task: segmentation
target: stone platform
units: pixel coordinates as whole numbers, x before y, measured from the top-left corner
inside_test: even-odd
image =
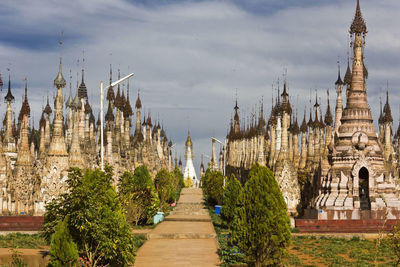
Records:
[[[142,247],[138,251],[135,262],[135,267],[170,266],[202,266],[216,266],[220,263],[219,258],[217,253],[218,247],[217,237],[212,224],[210,216],[204,206],[203,194],[201,189],[190,189],[186,188],[182,190],[180,198],[174,210],[170,215],[166,217],[164,222],[160,223],[157,227],[147,234],[148,239]]]

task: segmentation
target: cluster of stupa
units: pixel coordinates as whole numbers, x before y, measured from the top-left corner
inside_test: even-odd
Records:
[[[258,163],[269,167],[274,173],[288,207],[288,211],[293,215],[298,215],[299,209],[307,215],[323,219],[400,219],[399,185],[400,155],[400,125],[393,137],[392,129],[393,121],[388,97],[379,118],[379,132],[375,132],[371,111],[367,101],[366,81],[368,73],[364,63],[364,51],[367,28],[357,0],[356,14],[350,28],[351,44],[353,52],[352,67],[348,59],[347,71],[342,81],[340,74],[340,68],[336,84],[336,108],[333,116],[328,95],[327,108],[323,112],[317,98],[307,121],[305,111],[301,124],[294,112],[289,99],[286,80],[283,87],[283,93],[279,95],[272,107],[268,122],[264,118],[262,105],[258,118],[254,118],[245,126],[241,125],[237,100],[234,110],[234,115],[227,138],[228,142],[226,150],[226,174],[234,173],[243,183],[248,177],[248,172],[252,165]],[[220,155],[220,162],[225,160]],[[344,105],[343,92],[346,100]]]
[[[60,60],[59,71],[54,81],[54,85],[57,91],[53,109],[50,105],[48,98],[40,119],[40,136],[33,125],[29,126],[30,106],[28,102],[27,86],[25,82],[25,95],[16,125],[12,107],[14,100],[11,88],[10,77],[8,83],[8,89],[5,99],[7,109],[4,121],[4,129],[0,138],[0,215],[15,214],[40,215],[44,213],[46,203],[67,191],[66,182],[69,167],[78,167],[82,169],[100,167],[100,151],[101,146],[100,137],[101,127],[104,127],[104,162],[114,167],[114,182],[116,183],[119,175],[125,171],[133,171],[137,166],[145,164],[153,175],[162,168],[171,170],[173,166],[172,157],[172,142],[168,140],[163,127],[158,123],[152,124],[150,114],[141,121],[141,113],[142,105],[139,93],[135,104],[136,118],[134,129],[132,129],[132,118],[134,114],[129,97],[129,81],[126,94],[119,86],[116,88],[110,87],[107,92],[108,107],[105,117],[105,125],[101,125],[100,118],[96,121],[89,100],[84,78],[84,72],[82,68],[82,79],[73,96],[71,84],[69,98],[64,103],[63,96],[63,90],[67,85],[62,73],[62,65]],[[110,67],[110,85],[112,81],[112,71]],[[54,114],[52,123],[50,117]]]

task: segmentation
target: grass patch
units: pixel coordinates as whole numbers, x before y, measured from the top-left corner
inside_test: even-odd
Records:
[[[139,235],[134,235],[134,243],[136,250],[136,251],[144,244],[147,239],[146,239],[145,235],[141,234]]]
[[[0,235],[0,248],[12,248],[33,249],[41,249],[46,247],[49,246],[49,245],[43,237],[39,234],[31,234],[13,233],[9,233],[11,234],[4,235]]]
[[[361,240],[360,238],[345,239],[341,238],[325,237],[317,238],[314,236],[292,236],[292,245],[289,249],[289,253],[284,259],[284,265],[289,266],[303,266],[308,265],[312,262],[319,266],[394,266],[395,262],[394,263],[395,256],[389,245],[387,240],[381,240],[380,245],[376,246],[376,241]],[[296,255],[297,259],[292,256]]]

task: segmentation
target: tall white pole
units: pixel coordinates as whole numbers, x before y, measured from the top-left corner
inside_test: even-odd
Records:
[[[103,108],[104,96],[103,87],[103,83],[101,80],[100,85],[100,101],[101,99],[100,108],[100,126],[101,144],[101,170],[104,171],[104,143],[103,124]]]

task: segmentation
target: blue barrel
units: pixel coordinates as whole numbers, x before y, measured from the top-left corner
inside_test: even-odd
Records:
[[[156,224],[162,221],[163,221],[164,217],[164,213],[162,212],[157,212],[156,216],[155,214],[153,218],[153,223]]]
[[[216,205],[215,208],[215,214],[217,215],[221,215],[221,206],[220,205]]]

